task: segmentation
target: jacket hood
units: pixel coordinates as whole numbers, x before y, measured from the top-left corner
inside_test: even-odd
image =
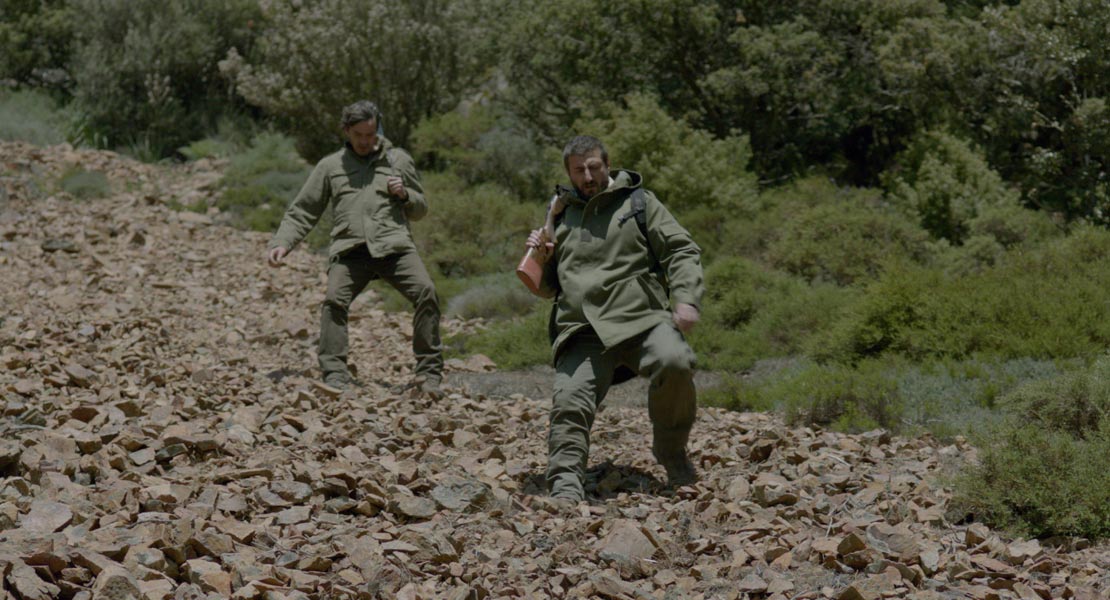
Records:
[[[599,193],[595,198],[612,195],[617,197],[621,197],[635,189],[641,187],[643,179],[639,173],[630,170],[618,169],[610,172],[611,183],[609,187]],[[579,204],[585,204],[588,200],[582,197],[575,188],[569,187],[563,187],[569,194],[569,199],[572,203]]]

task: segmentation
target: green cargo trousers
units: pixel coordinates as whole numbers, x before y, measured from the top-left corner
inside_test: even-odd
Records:
[[[680,333],[670,323],[664,323],[607,351],[593,329],[587,328],[577,333],[567,342],[556,361],[556,371],[548,441],[549,457],[547,481],[552,496],[581,500],[585,496],[583,480],[587,464],[591,428],[598,408],[613,381],[614,371],[622,365],[649,379],[648,411],[653,427],[653,454],[660,463],[685,454],[686,445],[696,414],[696,392],[693,380],[695,355]]]
[[[439,301],[433,283],[417,251],[411,250],[382,257],[371,257],[367,246],[363,245],[343,255],[333,258],[329,265],[326,297],[321,310],[321,331],[318,350],[319,364],[325,376],[334,372],[348,374],[348,322],[349,308],[355,297],[362,292],[371,280],[381,278],[398,290],[414,307],[412,348],[416,359],[415,374],[438,379],[442,377],[443,361],[439,328],[440,316]]]

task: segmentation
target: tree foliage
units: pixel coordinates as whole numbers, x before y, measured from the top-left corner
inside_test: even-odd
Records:
[[[71,80],[67,70],[73,46],[73,33],[76,21],[76,13],[66,0],[0,0],[0,59],[0,80],[6,79],[21,85],[41,86],[56,89],[66,89]]]
[[[334,150],[340,140],[338,122],[342,107],[361,98],[374,100],[383,111],[385,132],[390,139],[404,145],[420,120],[452,109],[485,72],[482,61],[482,16],[485,1],[414,0],[406,3],[383,0],[326,0],[310,3],[264,0],[261,4],[264,13],[255,50],[232,48],[220,65],[221,71],[234,82],[236,90],[250,103],[276,118],[295,139],[302,155],[311,162]]]
[[[177,0],[169,3],[156,0],[72,0],[75,12],[82,17],[75,22],[78,39],[73,66],[75,103],[84,116],[80,128],[85,141],[97,140],[101,145],[119,146],[139,144],[148,146],[155,155],[162,157],[213,128],[219,116],[235,110],[235,103],[218,76],[217,61],[232,45],[249,46],[254,37],[250,24],[256,9],[252,0]]]

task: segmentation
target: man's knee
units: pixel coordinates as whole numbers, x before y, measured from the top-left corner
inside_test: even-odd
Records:
[[[329,295],[322,304],[321,309],[324,315],[345,316],[348,314],[350,303],[350,301],[345,301],[338,297],[333,297]]]

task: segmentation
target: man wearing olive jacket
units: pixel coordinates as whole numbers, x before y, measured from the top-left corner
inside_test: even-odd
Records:
[[[434,285],[417,252],[409,228],[409,222],[423,218],[429,209],[412,158],[380,135],[381,113],[374,104],[364,99],[344,108],[340,124],[348,141],[343,149],[322,159],[287,210],[268,250],[269,265],[280,266],[288,252],[312,230],[329,204],[333,212],[326,298],[322,307],[318,357],[325,384],[343,389],[352,383],[347,363],[348,343],[348,308],[355,298],[372,279],[383,278],[415,306],[412,345],[416,360],[414,384],[423,391],[438,396],[442,375],[443,361],[439,330],[440,310]]]
[[[542,229],[531,232],[526,246],[537,249],[545,263],[540,295],[556,298],[553,317],[553,355],[556,371],[548,441],[549,451],[547,482],[553,497],[577,501],[584,499],[583,478],[588,457],[590,431],[598,407],[612,384],[633,373],[650,379],[648,409],[653,428],[653,454],[664,467],[671,487],[696,482],[696,471],[687,456],[686,446],[696,411],[696,394],[693,381],[694,354],[683,337],[699,319],[698,308],[704,289],[699,247],[651,192],[641,190],[642,176],[629,170],[609,171],[608,154],[599,139],[581,135],[568,142],[562,158],[575,192],[556,197],[550,210],[558,215],[552,243]],[[646,218],[646,238],[636,222],[633,197],[641,195]]]

